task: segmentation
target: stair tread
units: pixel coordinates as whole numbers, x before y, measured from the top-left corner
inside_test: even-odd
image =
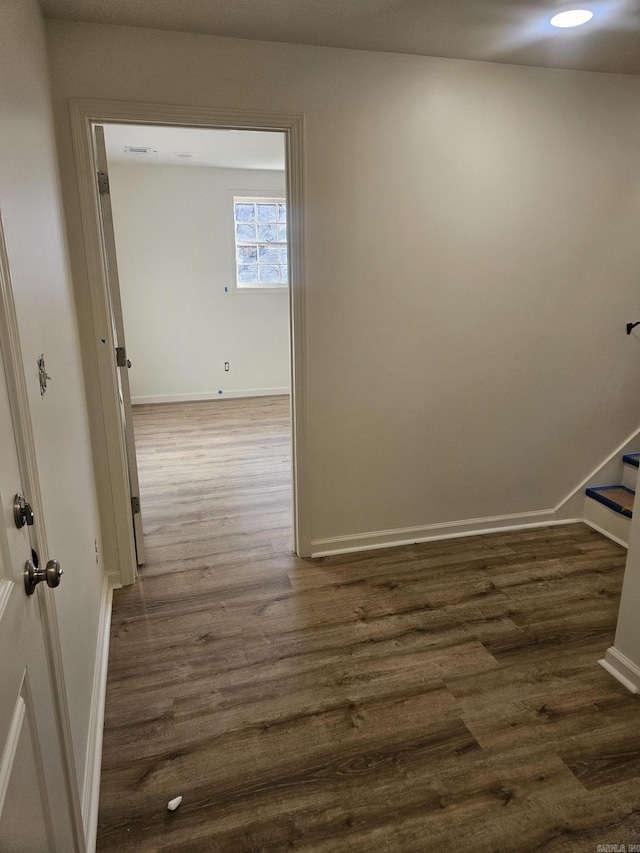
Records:
[[[631,453],[623,455],[623,462],[627,463],[635,467],[640,467],[640,452],[634,452],[636,453]]]
[[[632,517],[635,494],[635,492],[622,485],[607,486],[592,488],[587,488],[586,494],[617,512],[630,518]]]

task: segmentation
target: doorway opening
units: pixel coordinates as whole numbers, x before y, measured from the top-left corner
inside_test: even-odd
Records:
[[[126,452],[132,443],[127,436],[126,390],[135,404],[150,410],[152,406],[173,405],[242,409],[252,401],[268,409],[278,405],[291,415],[285,443],[292,449],[288,471],[293,518],[293,536],[288,538],[299,557],[309,553],[303,464],[306,437],[304,365],[302,119],[297,116],[270,116],[136,104],[75,101],[70,105],[82,209],[96,370],[92,389],[100,406],[101,429],[96,431],[98,477],[109,492],[100,510],[104,520],[103,553],[119,567],[119,581],[123,586],[135,581],[135,548],[136,496],[131,486],[137,472]],[[227,153],[249,155],[264,136],[279,150],[279,169],[263,161],[210,164],[201,162],[196,138],[168,142],[166,154],[183,165],[160,163],[161,147],[146,131],[213,133],[227,141]],[[238,173],[213,205],[213,193],[201,192],[197,215],[186,212],[177,186],[180,182],[200,184],[227,168]],[[242,345],[236,316],[215,329],[211,314],[207,323],[206,298],[228,306],[269,305],[244,324],[254,331]],[[162,250],[146,252],[143,265],[132,263],[130,233],[153,233],[152,220],[162,205],[168,211]],[[196,266],[199,278],[198,315],[187,318],[185,271],[167,258],[167,243],[183,243],[192,275]],[[118,164],[105,145],[101,164],[99,137],[129,133],[129,142],[113,142],[135,161]],[[147,215],[118,199],[136,183],[146,186]],[[169,182],[160,190],[150,185],[141,158],[156,158],[155,168],[167,173]],[[134,330],[133,338],[147,338],[148,348],[120,344],[118,317]],[[285,327],[277,344],[259,353],[257,345],[261,335]],[[172,316],[173,330],[151,328],[162,308]],[[267,449],[263,436],[256,432],[246,445],[264,454]],[[188,365],[182,376],[193,383],[177,388],[177,362]],[[117,216],[110,246],[105,210]],[[230,522],[228,518],[211,519],[212,535]],[[276,549],[284,544],[282,525],[273,535]],[[212,263],[214,255],[225,257],[226,273]],[[192,513],[207,514],[206,505],[193,503]],[[290,354],[285,378],[282,371],[283,353]],[[127,272],[120,288],[118,265]],[[277,442],[280,461],[285,457],[282,442]],[[259,466],[259,457],[253,460],[253,475]],[[196,231],[204,248],[197,248]],[[237,451],[247,461],[250,454]],[[125,320],[128,313],[139,320]],[[286,401],[290,387],[290,411]]]
[[[121,388],[126,441],[136,448],[129,456],[138,565],[145,562],[142,528],[145,518],[152,529],[162,526],[167,536],[180,539],[203,516],[218,540],[230,533],[247,537],[262,531],[264,544],[291,549],[289,405],[290,385],[286,162],[283,132],[105,124],[104,137],[109,204],[102,212],[105,233],[113,227],[113,240],[106,240],[112,297],[118,343],[126,388]]]

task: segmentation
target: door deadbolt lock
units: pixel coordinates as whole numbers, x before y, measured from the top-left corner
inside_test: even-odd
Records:
[[[59,585],[63,571],[58,561],[54,559],[48,561],[45,569],[37,568],[32,560],[27,560],[25,564],[24,575],[25,593],[29,596],[33,594],[38,583],[45,581],[50,588],[55,588]]]
[[[14,512],[14,520],[17,528],[20,529],[26,525],[30,526],[34,524],[34,514],[31,506],[27,501],[24,495],[20,493],[17,493],[14,498],[14,502],[13,506]]]

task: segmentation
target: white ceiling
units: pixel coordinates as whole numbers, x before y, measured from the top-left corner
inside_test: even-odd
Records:
[[[140,165],[175,165],[246,169],[285,170],[284,134],[276,132],[220,130],[129,125],[105,125],[105,141],[109,163],[134,163]],[[153,152],[145,154],[127,153],[125,147],[140,147],[151,148]],[[194,154],[189,158],[183,158],[176,155],[185,153]]]
[[[39,0],[45,17],[191,32],[270,41],[494,61],[528,65],[640,74],[640,0],[581,0],[568,8],[587,7],[596,13],[591,23],[575,30],[557,30],[548,25],[550,15],[569,6],[565,0],[393,0]]]

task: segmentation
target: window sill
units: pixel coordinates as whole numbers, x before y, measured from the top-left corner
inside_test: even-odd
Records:
[[[236,294],[249,294],[282,293],[287,293],[290,287],[286,286],[275,286],[243,287],[232,287],[232,292]]]

